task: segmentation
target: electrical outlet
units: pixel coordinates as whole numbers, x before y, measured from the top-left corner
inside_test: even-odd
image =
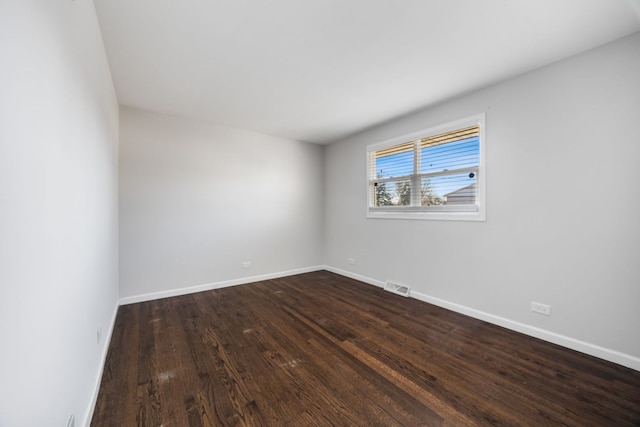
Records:
[[[97,330],[96,337],[97,335],[97,344],[100,344],[102,335],[102,326],[99,326]]]
[[[551,312],[551,307],[548,305],[535,302],[531,302],[531,311],[545,315],[550,316]]]
[[[252,266],[252,262],[250,261],[245,261],[243,262],[242,263],[242,267],[243,269],[247,269],[251,267]]]
[[[347,261],[348,264],[351,265],[355,265],[356,263],[355,259],[353,258],[348,258]]]

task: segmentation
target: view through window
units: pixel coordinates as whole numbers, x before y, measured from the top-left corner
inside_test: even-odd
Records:
[[[369,161],[368,171],[369,177],[369,213],[382,212],[479,212],[481,203],[482,188],[480,177],[485,172],[481,170],[482,139],[484,115],[425,131],[407,138],[369,147],[368,151]]]

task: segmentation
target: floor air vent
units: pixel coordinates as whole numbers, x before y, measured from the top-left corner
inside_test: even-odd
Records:
[[[403,296],[408,297],[410,292],[410,288],[407,286],[396,283],[395,282],[387,281],[385,285],[384,289],[390,292]]]

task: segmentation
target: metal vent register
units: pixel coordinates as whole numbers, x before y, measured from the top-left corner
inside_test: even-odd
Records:
[[[407,286],[396,283],[395,282],[387,281],[384,288],[385,290],[405,297],[409,297],[410,292],[410,288]]]

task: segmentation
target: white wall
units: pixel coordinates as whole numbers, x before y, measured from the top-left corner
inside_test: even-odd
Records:
[[[269,136],[249,131],[220,126],[122,107],[120,117],[120,294],[125,302],[185,292],[184,288],[205,289],[224,283],[246,280],[252,277],[295,271],[320,265],[322,260],[323,192],[323,147]],[[241,268],[242,261],[252,261],[252,268]]]
[[[418,297],[640,369],[640,196],[638,120],[640,116],[640,32],[629,37],[497,85],[392,122],[328,146],[325,157],[325,264],[352,275],[359,275],[374,283],[391,279],[412,286]],[[371,143],[486,111],[487,149],[487,222],[475,222],[366,219],[366,197],[365,147]],[[551,304],[553,314],[548,317],[530,312],[530,301]],[[347,265],[348,256],[356,260],[356,266]]]
[[[0,201],[0,426],[65,426],[73,413],[78,427],[83,425],[90,413],[117,304],[117,165],[118,107],[92,1],[46,0],[0,1]],[[97,329],[101,324],[104,332],[101,342],[97,344]]]

